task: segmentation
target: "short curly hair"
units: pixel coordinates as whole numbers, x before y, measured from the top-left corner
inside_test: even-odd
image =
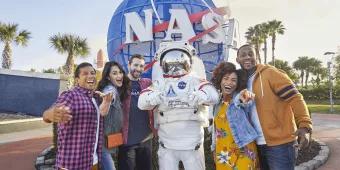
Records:
[[[220,63],[214,68],[211,81],[215,88],[221,91],[221,84],[220,86],[223,77],[226,74],[236,73],[238,78],[236,92],[238,92],[246,88],[247,86],[247,79],[246,72],[242,70],[236,70],[236,66],[233,63],[224,61]]]

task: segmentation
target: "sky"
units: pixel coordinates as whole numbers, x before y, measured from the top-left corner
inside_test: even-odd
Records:
[[[58,54],[51,46],[47,38],[58,33],[71,33],[87,38],[91,51],[87,58],[81,58],[76,60],[76,64],[85,61],[92,63],[99,49],[103,49],[106,54],[106,39],[108,27],[112,16],[116,8],[122,0],[102,0],[98,1],[88,0],[0,0],[0,22],[7,23],[15,23],[19,24],[19,30],[25,29],[31,32],[32,34],[27,47],[13,45],[13,64],[12,69],[19,70],[29,70],[33,68],[40,71],[43,69],[56,68],[64,64],[66,60],[66,54]],[[244,35],[248,28],[257,24],[275,19],[282,21],[286,29],[285,34],[277,36],[276,51],[276,55],[278,59],[282,59],[291,62],[297,60],[299,56],[305,56],[314,57],[326,63],[329,57],[322,55],[327,51],[336,51],[340,45],[340,1],[334,0],[288,0],[284,1],[280,0],[214,0],[216,6],[229,6],[231,10],[231,17],[239,21],[240,43],[242,44],[246,42]],[[3,51],[3,44],[0,44],[0,50]],[[271,57],[271,51],[267,54]]]

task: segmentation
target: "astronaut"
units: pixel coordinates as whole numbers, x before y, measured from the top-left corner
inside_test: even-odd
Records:
[[[192,71],[192,63],[194,56],[197,59],[195,48],[188,43],[184,42],[162,42],[154,57],[159,60],[160,66],[163,74],[161,78],[153,78],[153,84],[148,88],[141,92],[138,103],[138,107],[143,110],[155,109],[155,117],[158,125],[159,147],[158,154],[160,170],[173,170],[178,169],[178,164],[181,160],[186,170],[205,170],[204,151],[203,145],[204,135],[204,127],[208,126],[208,106],[217,103],[219,98],[217,90],[213,86],[213,85]]]

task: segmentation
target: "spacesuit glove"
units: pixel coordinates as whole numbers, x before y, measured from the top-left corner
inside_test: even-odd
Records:
[[[206,102],[208,97],[206,93],[204,91],[200,90],[196,91],[194,91],[189,97],[190,104],[191,102],[193,106],[196,106],[201,105]]]
[[[162,93],[160,92],[154,91],[148,94],[148,98],[150,105],[155,106],[161,104],[163,102],[162,97]]]

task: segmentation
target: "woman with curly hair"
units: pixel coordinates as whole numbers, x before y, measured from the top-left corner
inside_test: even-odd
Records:
[[[115,170],[114,162],[112,158],[112,154],[117,155],[118,147],[112,148],[107,148],[107,135],[121,132],[123,119],[123,113],[121,101],[122,101],[128,96],[128,92],[130,84],[130,81],[126,74],[121,65],[114,61],[110,61],[105,64],[102,75],[101,79],[98,84],[97,90],[105,94],[113,92],[113,100],[110,106],[109,112],[104,118],[104,138],[105,142],[103,147],[101,168],[104,170]]]
[[[212,146],[211,148],[213,152],[215,160],[216,170],[224,170],[228,169],[232,170],[237,169],[257,169],[258,165],[256,145],[254,141],[259,135],[254,128],[248,114],[248,105],[253,104],[254,94],[246,90],[247,79],[244,72],[236,70],[235,65],[229,62],[222,62],[213,70],[212,82],[217,89],[219,90],[221,98],[219,103],[213,107],[214,122],[213,126],[214,128],[212,136]]]

